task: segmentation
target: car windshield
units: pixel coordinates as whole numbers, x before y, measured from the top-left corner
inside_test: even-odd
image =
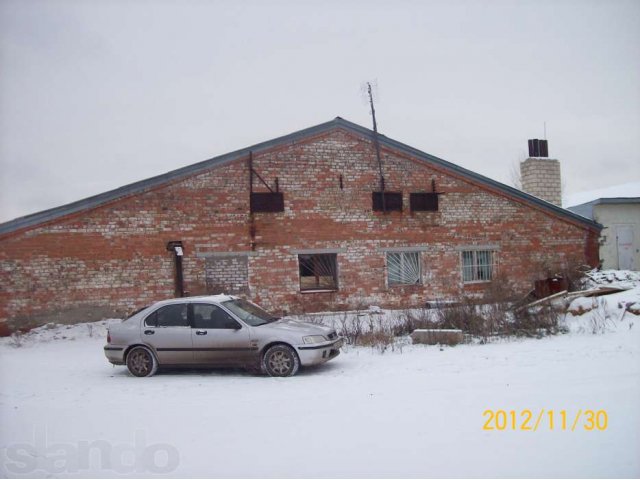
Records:
[[[279,319],[279,317],[275,317],[256,305],[243,299],[236,299],[223,302],[221,304],[246,323],[252,326],[258,326],[273,322]]]

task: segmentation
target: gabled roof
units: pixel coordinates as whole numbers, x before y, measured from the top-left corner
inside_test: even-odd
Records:
[[[250,152],[256,153],[324,133],[337,128],[343,129],[369,139],[373,136],[373,131],[369,129],[337,117],[330,121],[236,151],[219,156],[109,191],[58,207],[25,216],[0,224],[0,235],[46,223],[64,216],[91,209],[120,198],[140,193],[155,187],[200,173],[241,158],[246,158]],[[574,213],[516,189],[491,179],[382,135],[378,135],[380,145],[405,153],[425,162],[455,173],[460,176],[503,192],[508,195],[525,201],[556,215],[593,228],[600,229],[601,225]]]

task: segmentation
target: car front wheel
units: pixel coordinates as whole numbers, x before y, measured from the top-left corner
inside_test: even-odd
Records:
[[[156,372],[158,365],[154,355],[145,347],[135,347],[128,353],[126,362],[128,369],[132,375],[139,377],[146,377],[151,376]]]
[[[275,345],[266,350],[263,356],[262,366],[264,371],[270,376],[283,377],[295,375],[299,368],[299,360],[295,351],[289,345]]]

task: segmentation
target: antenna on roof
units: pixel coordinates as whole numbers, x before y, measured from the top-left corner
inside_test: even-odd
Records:
[[[370,106],[370,114],[372,115],[373,129],[373,139],[379,170],[380,186],[382,205],[382,211],[386,213],[385,190],[385,183],[383,174],[383,170],[378,137],[377,124],[375,112],[373,91],[375,90],[377,95],[377,80],[372,83],[370,82],[363,83],[361,88],[368,98],[368,102]]]
[[[371,97],[373,97],[373,102],[378,103],[380,99],[377,78],[376,80],[363,82],[360,87],[362,100],[364,105],[370,106],[371,102]],[[369,94],[371,89],[371,95]]]

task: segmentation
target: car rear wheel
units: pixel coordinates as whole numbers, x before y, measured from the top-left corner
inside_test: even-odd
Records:
[[[298,357],[295,351],[290,346],[281,344],[279,345],[275,345],[266,350],[263,356],[262,366],[264,371],[270,376],[279,377],[293,376],[298,370],[300,365]]]
[[[132,375],[139,377],[145,377],[152,376],[157,371],[158,365],[155,357],[149,349],[145,347],[135,347],[128,353],[126,362],[128,369]]]

